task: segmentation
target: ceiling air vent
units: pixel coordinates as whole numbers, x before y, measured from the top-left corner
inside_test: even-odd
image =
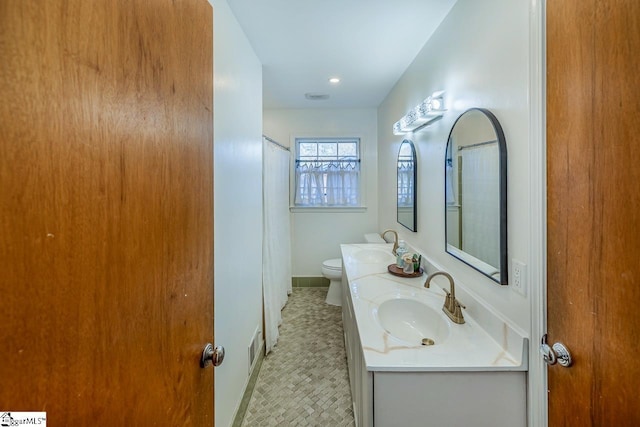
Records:
[[[329,99],[329,95],[328,94],[310,93],[305,93],[305,98],[309,100],[324,100]]]

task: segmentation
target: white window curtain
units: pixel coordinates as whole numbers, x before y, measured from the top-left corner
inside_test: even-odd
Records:
[[[359,206],[359,175],[360,169],[358,161],[318,161],[316,162],[298,162],[296,169],[296,185],[295,204],[302,206]]]
[[[263,145],[263,293],[265,316],[265,329],[264,333],[267,353],[276,345],[279,335],[278,328],[282,321],[281,310],[285,305],[292,290],[291,283],[291,256],[290,233],[289,196],[289,181],[290,153],[264,137]]]
[[[415,187],[414,178],[414,162],[403,161],[398,163],[397,177],[398,185],[397,191],[398,193],[398,206],[413,206],[414,200],[414,191]]]

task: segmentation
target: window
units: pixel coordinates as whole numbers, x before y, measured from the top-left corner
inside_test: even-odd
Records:
[[[295,174],[296,183],[295,200],[295,205],[303,207],[351,207],[360,205],[359,184],[360,171],[359,138],[297,138],[295,143],[296,149]]]

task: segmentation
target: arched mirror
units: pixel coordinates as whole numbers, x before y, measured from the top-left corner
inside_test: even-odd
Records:
[[[506,143],[503,131],[496,117],[488,109],[472,108],[460,115],[454,124],[448,139],[445,162],[446,251],[500,284],[506,285],[508,272],[507,243],[507,158]]]
[[[412,141],[408,140],[404,140],[400,146],[397,162],[397,222],[412,231],[417,231],[416,183],[417,171],[417,163],[415,147]]]

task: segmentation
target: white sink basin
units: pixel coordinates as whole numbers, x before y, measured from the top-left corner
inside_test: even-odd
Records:
[[[372,263],[393,262],[395,259],[391,252],[387,252],[379,249],[364,249],[357,252],[353,255],[354,260],[363,263]]]
[[[382,302],[377,309],[377,319],[383,329],[391,336],[412,345],[435,345],[443,343],[449,337],[449,324],[442,312],[416,300],[404,298],[396,298]]]

